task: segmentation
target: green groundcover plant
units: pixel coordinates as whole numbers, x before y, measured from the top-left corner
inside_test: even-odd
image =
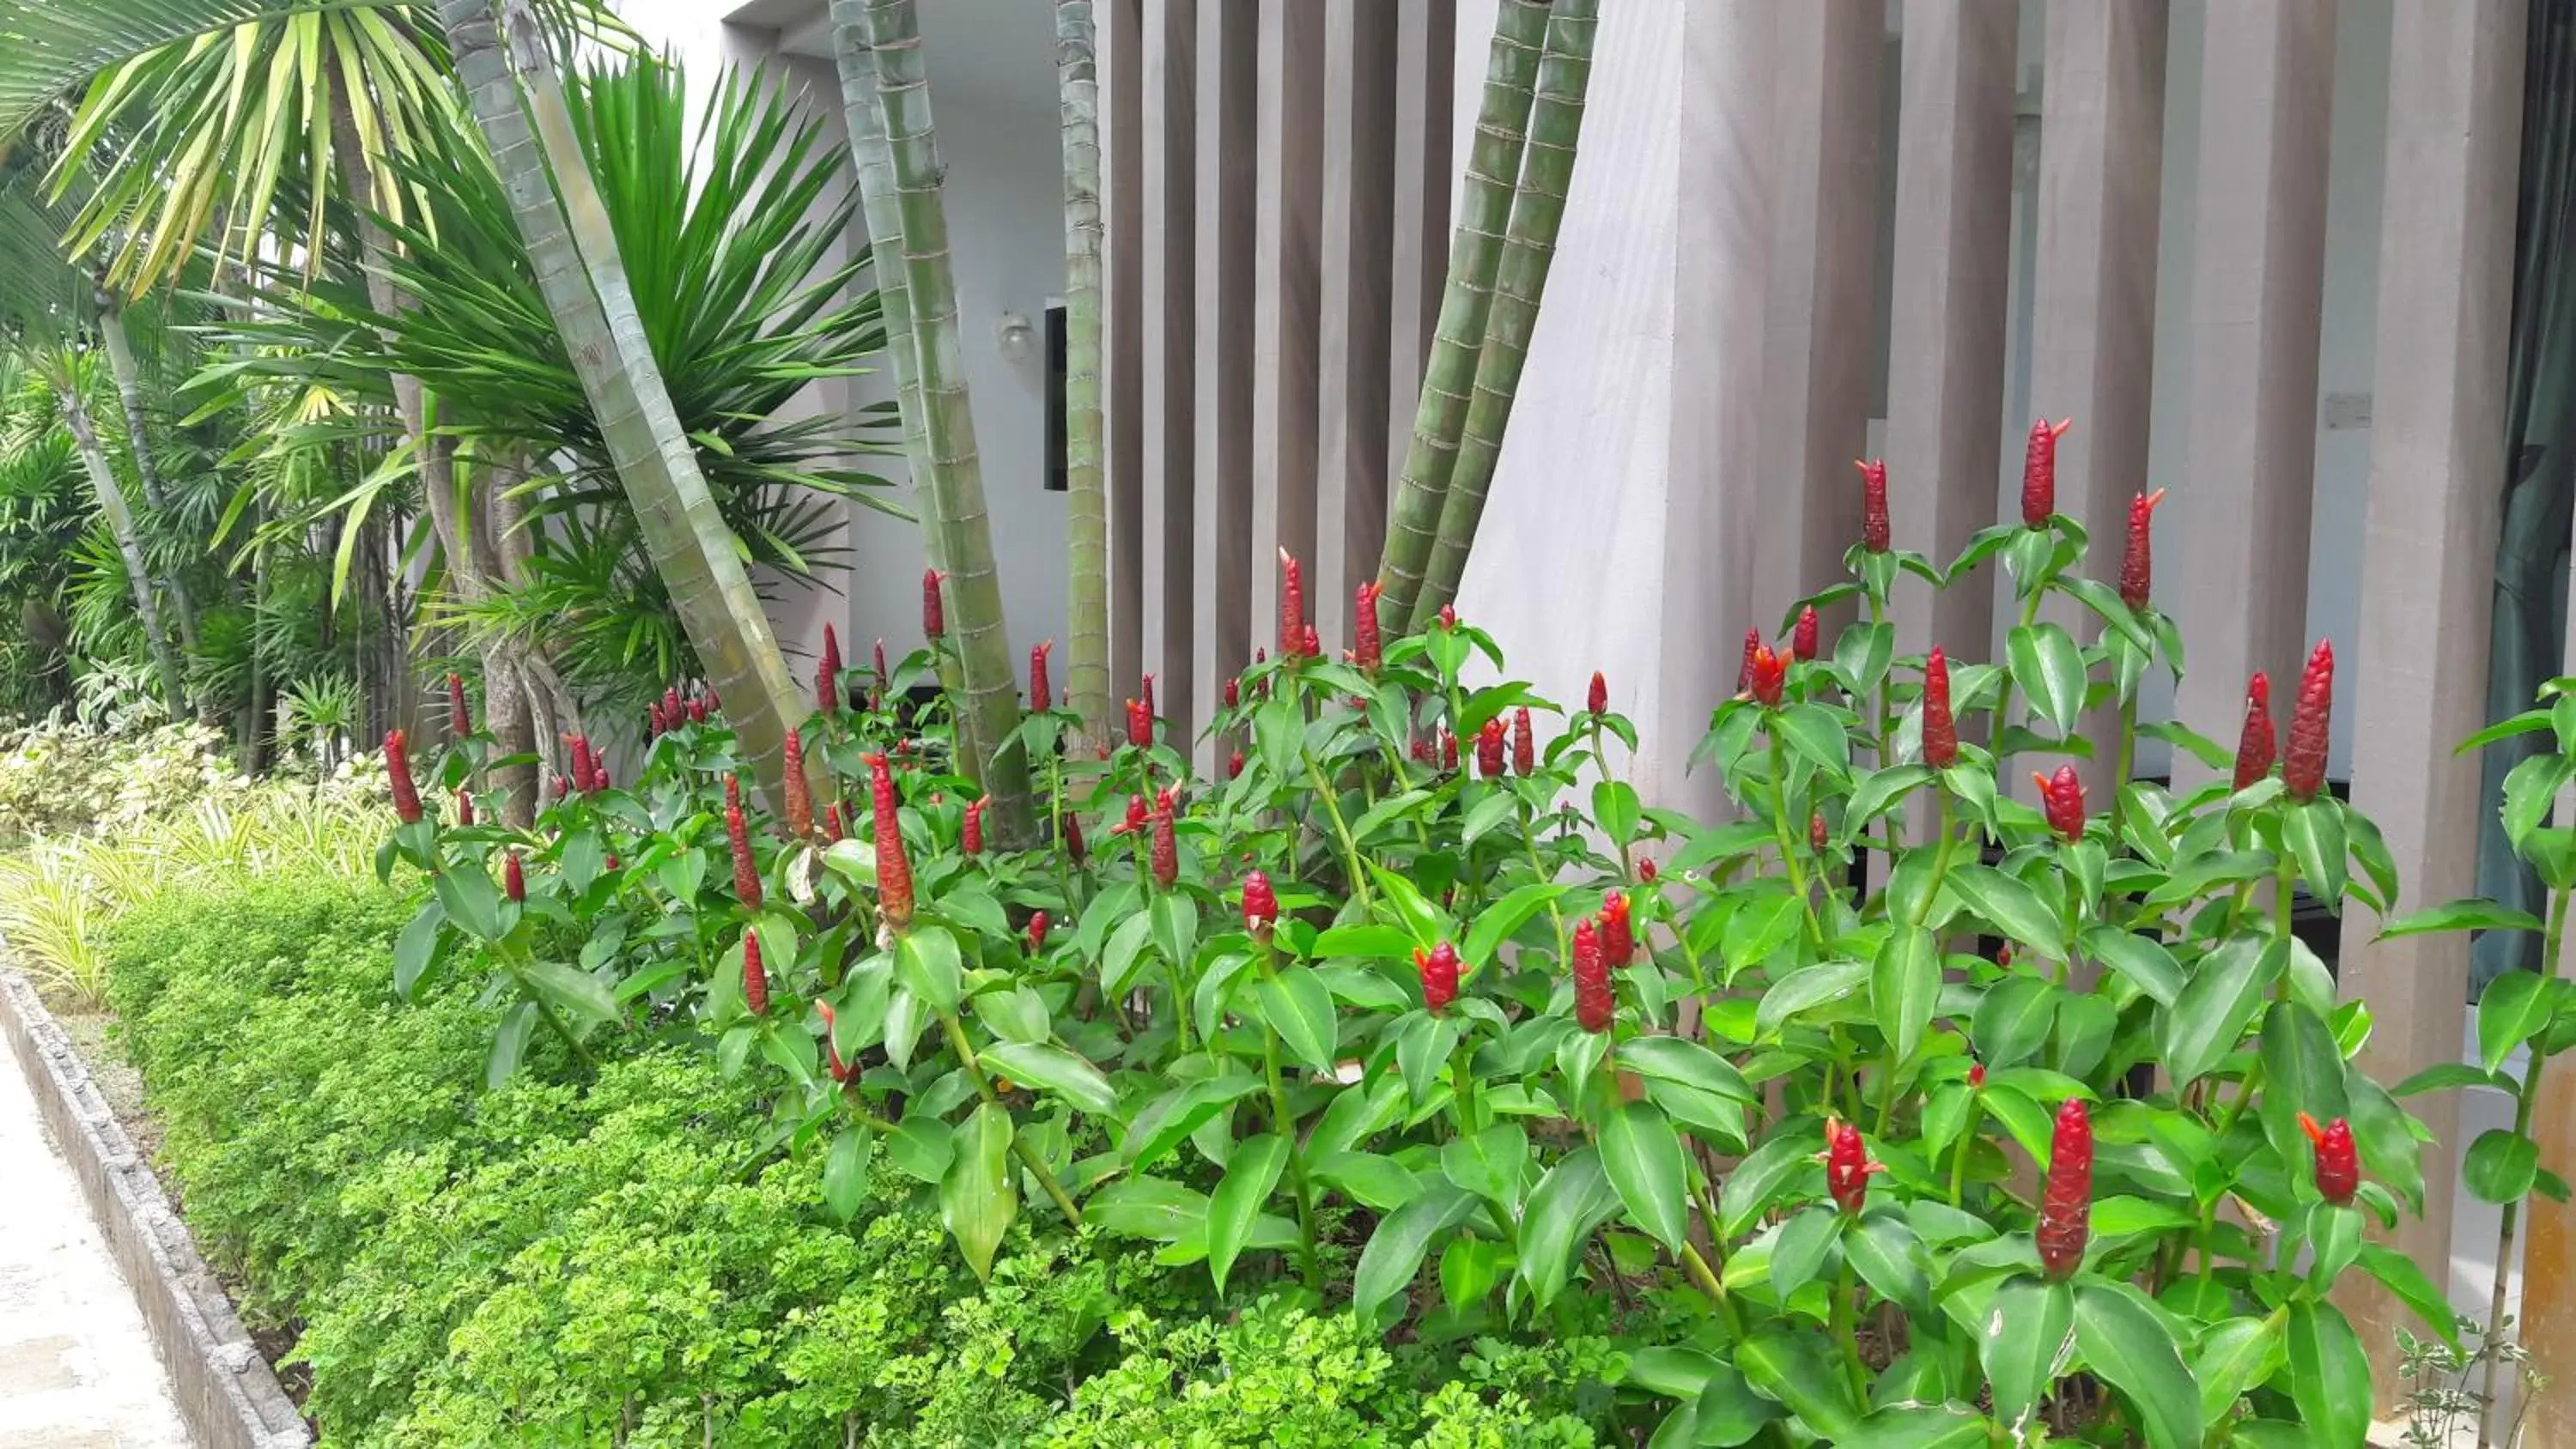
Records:
[[[2293,895],[2390,914],[2399,886],[2376,828],[2325,787],[2335,657],[2319,643],[2276,731],[2267,680],[2251,679],[2235,748],[2136,714],[2145,672],[2183,669],[2182,640],[2152,599],[2152,496],[2136,499],[2112,577],[2086,574],[2087,532],[2054,508],[2055,427],[2034,427],[2020,513],[1944,564],[1890,548],[1885,468],[1864,467],[1865,527],[1844,579],[1789,607],[1777,646],[1748,629],[1739,683],[1692,756],[1723,779],[1731,817],[1711,823],[1645,804],[1619,767],[1637,741],[1600,680],[1571,708],[1511,679],[1495,641],[1448,610],[1425,632],[1381,641],[1374,586],[1362,587],[1350,650],[1326,657],[1285,554],[1276,646],[1231,682],[1197,756],[1163,734],[1147,678],[1116,749],[1072,759],[1040,649],[1021,733],[1057,827],[1042,850],[997,850],[949,750],[945,705],[902,705],[943,660],[937,576],[926,581],[925,648],[846,687],[830,645],[781,820],[751,815],[718,701],[671,691],[631,784],[575,739],[571,785],[520,835],[476,791],[497,763],[473,733],[429,766],[455,812],[423,806],[403,740],[387,741],[400,821],[382,855],[429,871],[434,891],[398,939],[394,984],[413,996],[459,981],[499,1013],[485,1071],[503,1083],[543,1044],[584,1074],[644,1043],[692,1043],[768,1109],[762,1147],[810,1165],[825,1210],[849,1218],[883,1177],[913,1183],[968,1270],[989,1277],[1027,1225],[1142,1248],[1223,1293],[1276,1292],[1411,1343],[1582,1333],[1606,1313],[1618,1352],[1597,1365],[1601,1423],[1657,1443],[2361,1445],[2374,1399],[2361,1339],[2329,1293],[2366,1274],[2450,1340],[2455,1321],[2435,1283],[2364,1232],[2422,1201],[2424,1129],[2353,1062],[2373,1023],[2290,928]],[[1999,565],[2019,613],[2000,664],[1895,655],[1895,585],[1988,589]],[[2198,784],[2130,780],[2144,736],[2168,741]],[[2526,926],[2457,906],[2396,927]],[[2072,762],[2103,752],[2120,787],[2093,802]],[[2094,643],[2041,616],[2059,598],[2093,620]],[[2524,1040],[2567,1015],[2542,993]]]

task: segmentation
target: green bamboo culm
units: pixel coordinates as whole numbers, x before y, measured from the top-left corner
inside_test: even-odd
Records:
[[[458,77],[504,187],[533,272],[578,375],[648,550],[692,647],[720,696],[742,754],[773,809],[784,812],[784,741],[811,713],[776,644],[734,537],[715,505],[691,442],[682,428],[632,297],[615,235],[571,123],[541,25],[528,0],[438,0]]]
[[[1489,66],[1459,202],[1448,272],[1406,458],[1398,481],[1380,574],[1385,618],[1409,619],[1428,568],[1468,410],[1518,176],[1549,12],[1546,0],[1500,0],[1489,55]]]
[[[123,307],[113,293],[101,286],[95,293],[96,327],[101,348],[108,359],[126,429],[128,452],[146,508],[156,515],[165,514],[170,507],[158,473],[147,424],[140,370],[124,318]],[[169,591],[172,612],[183,651],[193,656],[201,647],[194,603],[179,572],[174,569],[164,581]]]
[[[867,39],[878,69],[876,95],[900,204],[903,263],[931,480],[930,491],[947,534],[949,623],[962,673],[959,721],[984,766],[980,778],[997,829],[1006,841],[1032,840],[1035,828],[1028,790],[1026,752],[1013,742],[1020,719],[1020,704],[981,480],[942,190],[944,167],[939,155],[914,0],[870,0],[866,10]]]
[[[1102,352],[1103,220],[1095,22],[1091,0],[1059,0],[1057,8],[1058,64],[1062,121],[1066,235],[1065,410],[1069,537],[1069,643],[1067,704],[1079,717],[1086,744],[1108,739],[1109,667],[1106,494],[1103,463]]]
[[[66,359],[62,375],[53,380],[62,417],[71,434],[125,568],[141,625],[162,686],[164,701],[173,719],[184,717],[187,705],[181,669],[161,620],[155,591],[129,505],[113,472],[78,385],[78,378]]]
[[[1410,626],[1419,630],[1456,597],[1494,476],[1551,265],[1577,151],[1597,21],[1597,0],[1554,0],[1539,69],[1517,196],[1512,210],[1475,371],[1473,390],[1432,548],[1429,575],[1413,605]]]

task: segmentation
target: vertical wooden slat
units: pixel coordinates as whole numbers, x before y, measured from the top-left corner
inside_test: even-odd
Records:
[[[1394,124],[1397,84],[1397,0],[1328,0],[1325,25],[1322,228],[1314,549],[1315,611],[1328,653],[1350,634],[1352,590],[1376,571],[1382,541],[1389,451],[1389,276],[1394,258]]]
[[[1195,372],[1194,626],[1189,650],[1158,694],[1175,742],[1190,740],[1197,724],[1213,714],[1220,680],[1249,661],[1252,516],[1253,311],[1257,160],[1258,16],[1253,6],[1216,0],[1200,5],[1197,16],[1195,345],[1190,353]]]
[[[1999,457],[2009,274],[2016,9],[2014,0],[1909,0],[1903,15],[1886,453],[1904,506],[1891,509],[1897,545],[1946,562],[1992,519]],[[1980,589],[1929,590],[1907,575],[1896,611],[1900,652],[1918,652],[1937,642],[1976,658],[1992,628],[1992,592]],[[1856,494],[1859,484],[1847,460],[1828,485]]]
[[[1302,561],[1326,598],[1331,597],[1316,558],[1319,276],[1324,177],[1322,164],[1325,118],[1349,105],[1325,88],[1325,9],[1313,0],[1260,0],[1257,31],[1256,192],[1253,257],[1251,536],[1247,576],[1237,582],[1249,620],[1265,617],[1273,572],[1262,565],[1283,548]],[[1220,674],[1242,667],[1239,659],[1219,666]]]
[[[1142,671],[1144,632],[1144,374],[1143,293],[1144,139],[1143,0],[1105,0],[1097,6],[1104,141],[1105,296],[1103,326],[1105,473],[1110,525],[1110,665],[1112,681],[1136,678]]]
[[[1397,77],[1392,148],[1394,196],[1387,359],[1390,419],[1409,420],[1415,413],[1445,276],[1455,169],[1452,141],[1457,0],[1397,0]],[[1377,518],[1352,517],[1353,552],[1374,561],[1382,551],[1385,526],[1384,479],[1398,476],[1410,438],[1407,427],[1390,426]]]
[[[1851,464],[1865,446],[1873,354],[1881,91],[1885,58],[1884,7],[1878,0],[1816,0],[1779,8],[1774,20],[1775,180],[1773,235],[1764,320],[1766,383],[1760,476],[1765,494],[1752,623],[1773,631],[1787,603],[1840,577],[1842,553],[1858,538],[1861,492]]]
[[[1195,365],[1191,354],[1195,330],[1196,141],[1193,102],[1196,92],[1196,6],[1193,0],[1144,0],[1142,115],[1142,405],[1143,637],[1138,672],[1155,672],[1167,681],[1157,700],[1186,709],[1193,617]],[[1113,699],[1136,687],[1132,675],[1112,678]]]
[[[2249,674],[2261,669],[2280,682],[2292,681],[2305,652],[2330,106],[2335,51],[2333,0],[2210,6],[2205,37],[2190,350],[2191,374],[2185,465],[2165,536],[2183,544],[2171,607],[2191,645],[2190,669],[2177,691],[2177,716],[2203,733],[2232,738]],[[2210,773],[2186,752],[2177,752],[2172,772],[2179,787],[2195,786]],[[2096,534],[2114,539],[2119,522],[2096,519]]]
[[[2077,422],[2058,442],[2060,508],[2083,521],[2095,537],[2094,576],[2115,565],[2127,501],[2147,487],[2168,16],[2167,0],[2104,0],[2047,9],[2030,376],[2033,413]],[[2108,799],[2116,752],[2106,750],[2076,764],[2096,798]],[[2090,610],[2070,609],[2052,615],[2089,643],[2102,627]],[[2113,739],[2117,710],[2106,703],[2083,726],[2088,739]],[[2167,554],[2176,557],[2180,528],[2178,507],[2167,522]]]

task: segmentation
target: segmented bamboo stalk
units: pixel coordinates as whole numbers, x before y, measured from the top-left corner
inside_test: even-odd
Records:
[[[57,379],[57,400],[126,570],[146,642],[161,680],[165,701],[174,719],[184,714],[186,702],[181,671],[160,617],[157,600],[128,505],[114,474],[74,379]]]
[[[128,447],[146,508],[159,515],[169,507],[150,447],[139,369],[124,322],[123,312],[112,293],[101,287],[95,294],[100,306],[96,329],[109,362],[127,432]],[[181,573],[175,568],[163,582],[169,591],[173,616],[183,648],[193,655],[200,646],[195,608]]]
[[[1448,272],[1406,459],[1399,480],[1380,572],[1387,618],[1410,618],[1429,563],[1468,409],[1519,171],[1548,13],[1546,0],[1500,0],[1485,83],[1461,195]]]
[[[1091,0],[1058,0],[1057,15],[1066,219],[1065,427],[1069,528],[1069,633],[1068,704],[1080,717],[1086,743],[1107,739],[1109,699],[1107,516],[1103,462],[1102,349],[1103,222],[1095,24]]]
[[[1551,265],[1579,139],[1597,17],[1597,0],[1555,0],[1540,65],[1520,181],[1498,270],[1462,436],[1432,547],[1429,576],[1414,603],[1411,624],[1420,629],[1456,596],[1496,468]]]

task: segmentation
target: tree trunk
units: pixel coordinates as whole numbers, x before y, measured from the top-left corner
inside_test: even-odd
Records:
[[[125,566],[149,649],[162,682],[165,699],[174,720],[184,713],[186,702],[181,671],[161,622],[157,601],[127,502],[112,472],[85,405],[75,387],[63,386],[56,392],[65,422],[72,434]]]
[[[97,327],[119,396],[130,452],[145,504],[157,516],[167,514],[169,506],[151,450],[139,373],[120,307],[111,293],[102,288],[95,293],[100,305]],[[163,582],[169,593],[174,622],[185,650],[193,656],[200,647],[195,607],[180,572],[175,568]]]
[[[1028,792],[1026,752],[1009,744],[1021,718],[1016,677],[993,554],[968,389],[942,190],[943,178],[913,0],[870,0],[866,28],[881,82],[876,92],[901,206],[904,267],[934,496],[949,536],[948,592],[971,735],[986,758],[981,780],[1005,839],[1028,840],[1035,830]]]
[[[1401,621],[1411,617],[1425,575],[1464,426],[1515,191],[1548,11],[1546,0],[1501,0],[1497,10],[1486,81],[1461,193],[1449,267],[1408,451],[1398,484],[1379,580],[1384,587],[1383,617]]]
[[[1511,214],[1454,471],[1441,510],[1428,579],[1414,605],[1410,628],[1421,629],[1456,596],[1496,467],[1543,296],[1576,155],[1591,64],[1598,0],[1555,0],[1536,86],[1519,191]]]
[[[1057,15],[1066,217],[1066,449],[1069,528],[1069,657],[1067,702],[1081,719],[1081,743],[1087,746],[1109,738],[1107,519],[1103,463],[1102,350],[1103,219],[1095,27],[1091,0],[1058,0]]]
[[[716,508],[638,317],[610,224],[571,126],[539,22],[525,0],[439,0],[456,68],[507,194],[533,270],[581,381],[653,559],[688,637],[716,686],[744,756],[774,809],[784,810],[784,739],[810,712],[781,657],[738,550],[738,542]]]

